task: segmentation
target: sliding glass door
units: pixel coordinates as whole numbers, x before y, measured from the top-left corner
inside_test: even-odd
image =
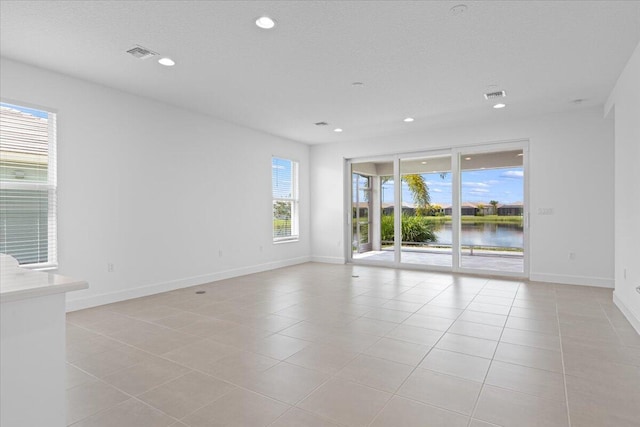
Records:
[[[401,262],[407,264],[429,266],[452,267],[452,235],[451,210],[452,204],[451,181],[451,154],[411,157],[402,157],[399,163],[402,188],[401,195],[402,206],[401,225]]]
[[[349,161],[350,188],[349,261],[390,266],[406,266],[458,272],[479,272],[520,277],[528,275],[527,240],[526,142],[514,142],[404,155],[397,155],[366,160]]]
[[[460,226],[460,268],[464,270],[475,270],[508,273],[525,273],[525,215],[525,189],[524,150],[520,148],[500,151],[462,151],[459,155],[461,189],[459,210]]]

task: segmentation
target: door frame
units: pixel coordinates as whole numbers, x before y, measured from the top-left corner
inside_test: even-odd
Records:
[[[344,254],[346,262],[355,264],[432,271],[438,271],[519,278],[528,278],[530,270],[530,243],[529,174],[529,139],[518,139],[516,140],[478,143],[451,147],[364,157],[344,158],[344,203],[346,222],[344,229]],[[352,249],[352,215],[351,210],[353,197],[352,192],[352,164],[356,163],[377,162],[393,162],[394,178],[394,212],[402,212],[401,202],[402,186],[400,176],[400,160],[406,158],[435,156],[451,154],[452,192],[452,267],[434,266],[402,263],[401,258],[401,221],[401,215],[394,215],[394,261],[371,261],[364,259],[354,259]],[[523,272],[512,272],[464,268],[460,264],[461,254],[460,244],[461,222],[460,208],[461,202],[461,171],[459,158],[461,154],[487,153],[514,150],[522,149],[523,155]]]

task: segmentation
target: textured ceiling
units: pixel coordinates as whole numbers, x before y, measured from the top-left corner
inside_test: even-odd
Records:
[[[458,1],[270,1],[0,1],[0,48],[2,56],[85,79],[302,142],[319,143],[351,140],[457,123],[506,120],[527,115],[602,105],[640,38],[640,1],[492,2],[466,2],[467,12],[455,16],[449,11]],[[174,59],[178,64],[172,68],[161,67],[154,59],[139,61],[124,52],[136,43]],[[507,91],[507,108],[495,111],[482,95],[493,85]],[[255,27],[254,20],[265,13],[278,21],[275,29],[267,31]],[[416,118],[410,125],[401,121],[408,115]],[[318,121],[330,122],[330,127],[313,126]],[[579,105],[570,102],[578,98],[587,100]],[[333,133],[334,126],[345,129],[343,133]],[[358,80],[363,86],[350,85]]]

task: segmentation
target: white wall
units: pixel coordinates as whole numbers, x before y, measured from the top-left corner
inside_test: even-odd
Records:
[[[41,69],[2,59],[0,87],[3,100],[20,102],[56,109],[58,113],[58,139],[59,273],[88,280],[90,289],[69,294],[67,308],[75,309],[306,261],[310,255],[309,214],[309,146],[217,120],[209,117]],[[272,245],[271,202],[271,158],[272,154],[300,161],[300,242]],[[107,273],[107,262],[114,263],[114,273]]]
[[[640,294],[635,289],[640,286],[640,76],[640,45],[639,43],[621,75],[604,110],[609,111],[613,106],[615,119],[615,285],[614,300],[640,334]]]
[[[345,158],[417,151],[489,142],[530,139],[530,208],[531,212],[530,245],[530,277],[534,280],[613,287],[613,223],[611,213],[613,202],[613,122],[602,118],[602,109],[593,107],[562,114],[552,114],[520,120],[505,121],[488,124],[441,129],[416,131],[402,135],[335,144],[313,146],[311,150],[312,238],[312,259],[320,261],[344,262],[343,232],[347,214],[343,209],[343,168]],[[540,207],[554,208],[554,215],[540,216],[536,214]],[[569,260],[569,251],[576,253],[575,260]]]

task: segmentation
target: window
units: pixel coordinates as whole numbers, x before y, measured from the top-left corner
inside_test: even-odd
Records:
[[[0,102],[0,253],[6,253],[16,258],[21,265],[39,268],[53,267],[57,266],[56,203],[56,114],[49,112]]]
[[[291,160],[272,157],[272,187],[273,209],[273,242],[294,241],[299,238],[298,224],[298,163]]]

